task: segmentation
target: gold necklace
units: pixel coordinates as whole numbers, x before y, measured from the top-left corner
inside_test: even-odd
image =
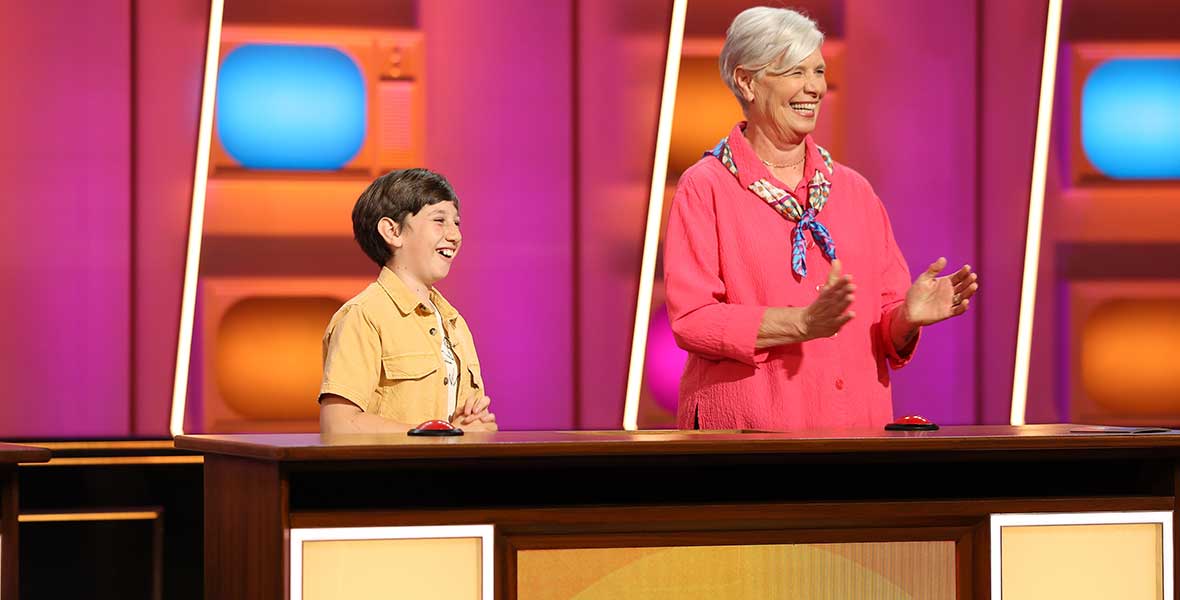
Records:
[[[799,160],[791,163],[778,164],[774,164],[766,160],[760,158],[760,160],[765,166],[778,169],[779,168],[787,168],[796,166],[803,163],[806,157],[806,152]]]

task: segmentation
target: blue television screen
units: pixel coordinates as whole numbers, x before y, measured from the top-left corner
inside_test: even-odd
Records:
[[[1180,59],[1158,58],[1124,58],[1104,62],[1091,71],[1083,87],[1081,113],[1082,143],[1085,154],[1095,168],[1107,176],[1116,179],[1180,179]]]
[[[365,84],[358,65],[340,50],[331,47],[271,44],[247,44],[235,48],[223,60],[219,73],[216,102],[216,130],[223,148],[245,168],[276,170],[339,170],[355,157],[365,139],[367,106]]]

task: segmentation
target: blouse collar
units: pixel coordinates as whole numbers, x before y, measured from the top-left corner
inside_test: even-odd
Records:
[[[735,125],[728,138],[733,159],[738,170],[737,177],[743,188],[749,188],[756,180],[765,179],[786,190],[787,186],[771,173],[768,167],[764,165],[744,135],[747,124],[745,120]],[[816,170],[822,168],[826,170],[825,163],[811,135],[807,135],[804,140],[805,152],[803,175],[801,182],[809,182],[813,180]]]

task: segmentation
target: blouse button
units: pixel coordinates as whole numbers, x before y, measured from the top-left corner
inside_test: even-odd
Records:
[[[449,385],[450,383],[449,378],[445,377],[444,376],[443,383],[445,385]]]
[[[844,383],[843,379],[839,378],[837,378],[835,382],[835,388],[838,390],[843,390],[844,388]]]
[[[437,331],[435,327],[434,329],[433,327],[429,329],[429,335],[433,336],[436,335]]]

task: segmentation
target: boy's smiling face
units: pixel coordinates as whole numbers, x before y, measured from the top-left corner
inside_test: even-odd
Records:
[[[411,285],[420,284],[425,290],[446,277],[462,243],[459,214],[454,202],[445,201],[423,207],[419,212],[406,218],[400,226],[389,219],[383,219],[379,225],[380,231],[393,250],[393,255],[388,266]]]

